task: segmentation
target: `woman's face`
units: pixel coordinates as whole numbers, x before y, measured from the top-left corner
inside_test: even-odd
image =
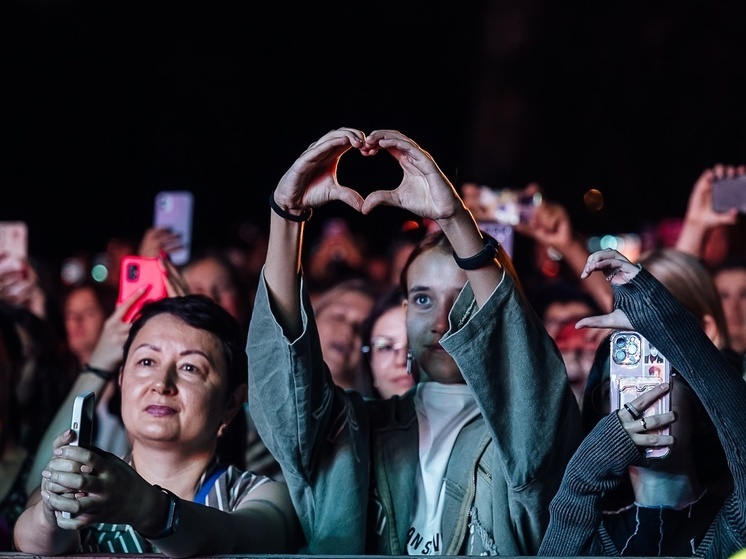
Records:
[[[86,360],[95,347],[101,333],[107,317],[92,288],[84,287],[70,292],[64,304],[64,324],[68,343],[72,352],[80,358]]]
[[[133,450],[137,445],[165,447],[175,444],[186,453],[214,449],[219,428],[233,416],[240,405],[235,397],[229,400],[227,393],[228,381],[226,365],[219,341],[215,335],[188,325],[178,318],[164,313],[151,318],[135,336],[120,377],[122,397],[122,417],[126,428],[133,440]]]
[[[243,321],[248,309],[243,308],[239,291],[240,287],[234,284],[229,271],[218,259],[208,257],[189,264],[185,267],[182,273],[191,293],[205,295],[211,298],[241,322]]]
[[[333,301],[324,306],[316,315],[316,321],[324,360],[327,364],[334,379],[337,384],[344,387],[355,387],[354,378],[357,374],[356,370],[360,357],[362,342],[360,334],[360,326],[372,309],[373,303],[373,298],[365,294],[355,291],[346,291],[335,297]]]
[[[389,398],[394,395],[401,395],[414,386],[414,380],[411,374],[407,374],[407,354],[406,316],[403,306],[396,306],[386,311],[376,320],[371,331],[371,342],[370,365],[373,376],[373,383],[383,399]]]
[[[738,352],[746,348],[746,269],[727,269],[719,272],[713,277],[721,300],[729,335],[733,338],[734,347]]]
[[[409,344],[421,371],[434,381],[445,383],[464,383],[463,378],[455,362],[442,347],[439,342],[448,329],[448,315],[456,299],[466,282],[466,275],[455,263],[451,252],[438,248],[432,248],[420,254],[411,264],[407,272],[406,324]]]

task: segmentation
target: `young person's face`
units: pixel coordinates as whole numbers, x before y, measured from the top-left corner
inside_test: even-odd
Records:
[[[406,312],[407,334],[411,350],[422,372],[435,381],[448,384],[465,382],[455,362],[440,345],[439,341],[449,328],[448,315],[456,299],[466,282],[466,275],[456,264],[450,251],[438,248],[432,248],[419,255],[411,264],[407,272],[407,287]]]

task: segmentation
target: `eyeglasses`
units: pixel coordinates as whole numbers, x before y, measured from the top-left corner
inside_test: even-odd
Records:
[[[400,350],[406,349],[407,345],[404,343],[396,343],[390,338],[384,336],[380,336],[371,339],[370,344],[362,347],[361,351],[372,356],[377,356],[379,359],[390,360],[394,358]]]

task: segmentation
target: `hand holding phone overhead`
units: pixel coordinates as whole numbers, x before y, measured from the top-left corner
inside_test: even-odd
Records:
[[[192,192],[184,190],[185,191],[162,191],[156,194],[155,200],[153,226],[160,228],[165,228],[179,235],[177,244],[162,247],[170,256],[171,261],[178,266],[188,263],[191,255],[192,233],[192,226],[194,199]]]

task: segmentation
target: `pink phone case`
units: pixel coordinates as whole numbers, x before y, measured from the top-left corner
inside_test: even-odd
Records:
[[[166,277],[166,270],[157,258],[153,258],[130,255],[123,258],[121,262],[119,288],[117,306],[125,301],[140,287],[144,285],[150,286],[149,290],[133,304],[124,317],[125,321],[132,322],[146,302],[167,298]]]

